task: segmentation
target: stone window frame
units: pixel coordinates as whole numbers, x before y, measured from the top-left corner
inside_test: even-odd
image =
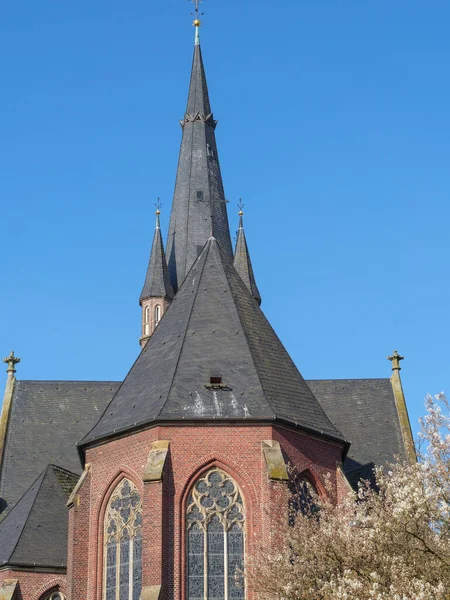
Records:
[[[132,480],[127,477],[123,477],[117,484],[111,492],[104,515],[103,524],[103,564],[102,585],[103,589],[102,596],[103,600],[107,600],[107,576],[108,546],[111,540],[115,538],[116,544],[116,558],[115,567],[116,571],[115,578],[116,583],[115,590],[115,600],[120,600],[120,542],[123,532],[127,529],[130,535],[128,572],[129,576],[128,600],[133,600],[134,592],[133,580],[134,566],[134,542],[140,529],[141,535],[141,545],[142,543],[142,496],[138,489]],[[119,512],[112,505],[114,501],[119,499],[122,490],[127,482],[130,487],[132,493],[136,493],[139,498],[138,504],[130,510],[130,515],[125,522],[120,517]],[[109,531],[112,519],[117,525],[116,531]],[[137,527],[134,523],[139,516],[140,518],[140,523]],[[142,579],[142,557],[141,559],[141,581]],[[141,590],[140,589],[137,598],[140,597]]]
[[[195,478],[190,487],[185,506],[185,528],[186,533],[185,552],[185,591],[186,599],[189,600],[189,530],[195,525],[199,525],[203,533],[203,600],[208,600],[208,545],[207,526],[213,517],[218,517],[224,528],[224,550],[223,554],[224,560],[224,600],[232,600],[229,594],[229,572],[228,533],[232,526],[237,524],[242,532],[242,560],[245,564],[247,542],[246,537],[246,508],[241,488],[235,479],[223,469],[214,465]],[[231,494],[222,494],[232,498],[231,504],[224,509],[217,506],[216,501],[210,509],[202,505],[202,498],[208,494],[197,492],[196,486],[202,482],[208,483],[208,478],[214,473],[219,473],[223,478],[223,484],[228,480],[235,486],[235,491]],[[234,518],[229,519],[227,514],[236,506],[241,519]],[[247,590],[243,579],[243,596],[235,600],[245,600],[247,596]],[[201,518],[190,517],[195,510]]]

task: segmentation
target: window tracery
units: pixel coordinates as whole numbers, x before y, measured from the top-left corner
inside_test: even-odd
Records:
[[[139,600],[142,586],[142,502],[139,492],[132,482],[127,479],[123,479],[116,488],[111,496],[105,516],[105,529],[104,533],[105,545],[104,586],[104,600]]]
[[[241,494],[236,482],[221,469],[213,468],[195,482],[187,501],[187,600],[241,600],[245,598],[245,591],[242,575],[244,564],[244,531],[245,513]]]

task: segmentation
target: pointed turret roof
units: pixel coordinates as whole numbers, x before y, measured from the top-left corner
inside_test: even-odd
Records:
[[[67,562],[67,511],[66,504],[69,496],[79,478],[78,476],[55,465],[49,465],[25,493],[0,524],[0,565],[51,567],[65,567]]]
[[[215,136],[216,122],[212,114],[201,50],[198,38],[199,21],[195,21],[196,25],[196,39],[186,112],[181,124],[183,130],[173,202],[167,242],[167,258],[173,290],[177,291],[210,235],[216,238],[226,259],[232,261],[233,254],[227,214],[226,204]]]
[[[261,296],[257,287],[246,239],[243,224],[243,213],[240,209],[239,216],[239,227],[237,236],[235,253],[234,258],[234,266],[252,295],[259,304],[261,304]]]
[[[160,297],[172,299],[174,294],[169,275],[160,228],[160,212],[158,208],[156,212],[156,225],[148,267],[144,284],[140,297],[140,302],[146,298],[153,297]]]
[[[343,436],[331,423],[233,266],[223,255],[216,240],[210,237],[160,324],[141,353],[98,423],[83,441],[82,445],[158,421],[245,420],[272,421],[278,419],[310,431],[344,442]]]

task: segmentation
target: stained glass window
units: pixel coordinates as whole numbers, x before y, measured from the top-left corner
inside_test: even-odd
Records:
[[[104,600],[139,600],[142,587],[142,507],[141,498],[137,489],[131,481],[124,479],[119,484],[111,496],[105,516],[104,536],[105,542],[104,585]]]
[[[236,483],[222,470],[213,468],[195,483],[188,498],[187,507],[187,600],[244,600],[245,590],[242,576],[244,565],[244,526],[245,516],[241,493]]]

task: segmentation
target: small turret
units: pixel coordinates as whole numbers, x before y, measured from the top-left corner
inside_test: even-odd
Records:
[[[158,206],[156,213],[156,226],[148,267],[144,284],[140,297],[139,302],[142,309],[142,332],[140,340],[141,347],[144,347],[147,341],[152,334],[168,307],[174,296],[167,265],[161,233],[160,226],[160,211]]]
[[[240,219],[234,258],[234,267],[249,290],[260,306],[261,303],[261,296],[257,287],[254,275],[251,261],[245,236],[243,224],[243,207],[241,204],[239,214]]]

